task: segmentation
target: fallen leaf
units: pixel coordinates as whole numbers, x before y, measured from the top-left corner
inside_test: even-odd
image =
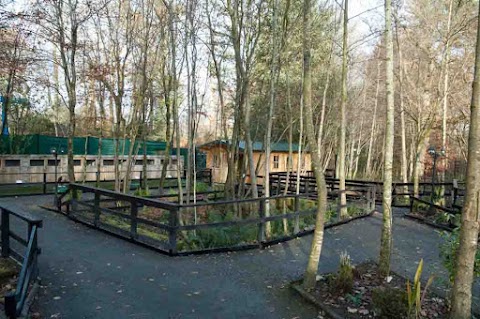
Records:
[[[358,309],[354,308],[347,307],[347,310],[348,312],[353,314],[358,312]]]

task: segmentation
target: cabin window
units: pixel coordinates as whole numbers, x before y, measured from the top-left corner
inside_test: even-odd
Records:
[[[20,160],[7,160],[9,159],[5,160],[5,167],[19,167],[20,165]]]
[[[143,165],[143,160],[135,160],[135,165],[139,165],[139,166]]]
[[[273,167],[274,169],[278,169],[279,167],[279,157],[278,155],[274,155],[273,158]]]
[[[96,164],[96,160],[92,159],[87,159],[86,162],[86,166],[95,166]]]
[[[59,166],[61,162],[61,160],[57,159],[58,160],[50,159],[47,164],[49,166]]]
[[[213,167],[218,168],[220,167],[220,156],[218,154],[214,154],[213,157]]]
[[[114,160],[103,160],[103,165],[106,166],[113,166],[114,164]]]
[[[44,159],[40,160],[36,159],[38,160],[30,160],[30,166],[33,167],[43,167],[44,165]]]
[[[81,160],[74,160],[74,166],[81,166]]]
[[[285,169],[286,171],[289,170],[290,167],[291,169],[292,165],[292,158],[287,155],[285,163]]]

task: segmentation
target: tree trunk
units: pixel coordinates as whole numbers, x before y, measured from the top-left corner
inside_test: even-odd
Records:
[[[378,103],[378,99],[380,84],[380,67],[381,65],[380,56],[377,56],[378,60],[377,65],[377,70],[376,89],[375,94],[374,107],[372,119],[372,123],[370,132],[370,136],[366,163],[365,174],[367,178],[372,179],[371,177],[372,171],[372,167],[371,163],[372,163],[373,142],[375,134],[376,124],[377,111]]]
[[[405,115],[404,92],[404,88],[403,81],[404,77],[403,54],[399,39],[398,28],[398,22],[395,16],[397,22],[396,33],[396,40],[398,53],[399,73],[399,96],[400,114],[401,136],[401,175],[403,184],[408,182],[408,166],[407,155],[406,138]],[[408,186],[404,186],[404,193],[408,193]]]
[[[474,267],[478,241],[479,227],[479,218],[480,185],[478,182],[480,175],[480,86],[480,20],[477,27],[477,37],[475,67],[470,112],[470,127],[468,143],[468,159],[466,189],[466,196],[462,216],[462,223],[460,231],[460,245],[458,249],[456,264],[456,270],[452,295],[452,302],[451,319],[471,318],[471,310],[472,286],[474,277]]]
[[[303,288],[310,290],[316,286],[316,277],[323,243],[324,231],[324,224],[327,195],[324,175],[321,166],[321,161],[319,156],[313,121],[311,78],[311,23],[310,19],[311,5],[311,0],[304,0],[303,17],[303,97],[303,102],[305,110],[305,116],[307,139],[311,154],[313,167],[317,184],[317,205],[315,229],[314,233],[308,262],[303,282]]]
[[[392,245],[392,186],[393,164],[394,130],[394,85],[393,62],[393,46],[391,0],[385,0],[385,32],[386,54],[386,109],[385,149],[384,162],[383,187],[383,196],[382,200],[383,210],[383,222],[379,263],[380,276],[388,276],[390,269],[390,265]]]
[[[263,180],[265,197],[270,197],[270,179],[271,147],[271,140],[273,121],[273,115],[275,106],[277,71],[278,52],[277,47],[277,16],[278,0],[274,0],[272,10],[272,16],[271,23],[272,27],[271,50],[270,81],[270,99],[267,124],[267,131],[265,139],[265,159],[264,176]],[[272,230],[270,222],[267,221],[265,231],[266,237],[270,239]],[[270,202],[267,200],[265,204],[265,216],[270,217]]]
[[[343,37],[342,60],[342,89],[340,123],[340,133],[338,157],[339,175],[339,195],[340,201],[339,203],[340,207],[339,212],[340,218],[345,218],[348,216],[346,194],[346,185],[345,183],[346,175],[346,111],[348,95],[347,97],[347,75],[348,43],[348,0],[344,0],[343,19]]]

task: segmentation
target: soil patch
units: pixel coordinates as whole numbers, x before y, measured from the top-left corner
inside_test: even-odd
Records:
[[[299,284],[294,285],[294,289],[300,292],[300,294],[318,306],[331,317],[336,318],[406,318],[408,310],[406,291],[406,279],[399,275],[392,272],[388,282],[378,277],[378,265],[373,262],[367,262],[355,266],[354,273],[353,288],[348,294],[337,290],[336,291],[334,282],[336,273],[321,275],[314,290],[310,292],[303,291]],[[447,318],[448,310],[445,300],[436,296],[431,292],[427,290],[426,296],[423,300],[421,314],[422,318]]]

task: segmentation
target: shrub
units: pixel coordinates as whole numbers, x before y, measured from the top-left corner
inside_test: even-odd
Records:
[[[138,188],[134,191],[134,195],[136,196],[143,197],[148,196],[150,195],[150,191],[149,191],[148,187],[144,189],[140,187]]]
[[[334,280],[334,287],[337,292],[350,293],[353,289],[353,268],[350,257],[347,252],[342,252],[340,255],[340,265],[339,270]]]
[[[445,231],[440,233],[444,240],[444,241],[440,246],[440,256],[442,260],[443,265],[447,270],[449,274],[449,279],[451,284],[453,284],[454,280],[456,264],[456,257],[460,243],[460,229],[459,227],[450,232]],[[474,269],[474,273],[475,277],[480,277],[480,252],[478,247],[475,258]]]
[[[372,301],[375,312],[377,312],[381,318],[402,319],[407,317],[408,313],[408,309],[407,294],[402,289],[396,288],[377,288],[372,291]]]
[[[197,182],[196,185],[196,192],[200,193],[202,192],[206,192],[210,190],[210,188],[208,184],[203,182]]]

